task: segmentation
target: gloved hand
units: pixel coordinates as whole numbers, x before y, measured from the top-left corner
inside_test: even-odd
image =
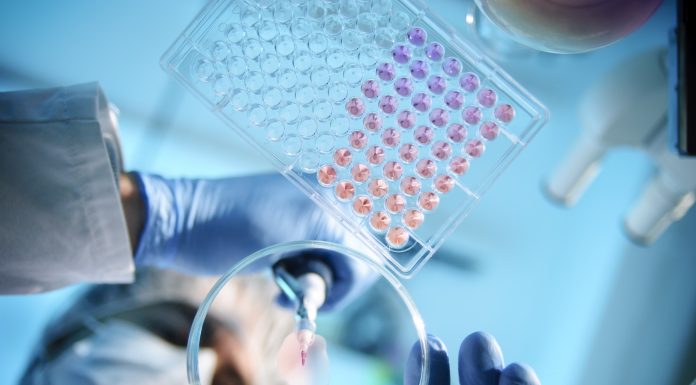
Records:
[[[360,251],[361,243],[281,175],[274,174],[216,179],[167,179],[160,176],[134,173],[148,213],[134,257],[136,266],[152,266],[171,269],[190,274],[209,275],[222,274],[243,258],[265,247],[289,241],[320,240],[343,244]],[[328,310],[339,302],[347,301],[372,281],[370,268],[341,256],[325,252],[314,255],[310,251],[301,257],[318,258],[326,262],[332,270],[334,280],[323,310]]]
[[[513,363],[504,367],[502,352],[495,338],[487,333],[475,332],[466,337],[460,346],[458,364],[460,385],[540,385],[540,382],[532,368],[523,364]],[[428,385],[450,385],[450,373],[449,362],[446,347],[437,337],[428,334],[428,343],[430,366],[430,373]],[[420,377],[421,359],[421,346],[417,342],[413,347],[409,356],[404,376],[404,385],[418,385]]]

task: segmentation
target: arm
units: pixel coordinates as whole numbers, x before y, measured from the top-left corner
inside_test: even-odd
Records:
[[[278,174],[259,175],[218,179],[171,179],[140,173],[132,173],[122,189],[122,196],[131,234],[138,234],[134,256],[135,266],[153,266],[176,270],[187,274],[210,275],[222,274],[245,257],[265,247],[290,241],[319,240],[343,244],[360,249],[362,245],[337,222],[282,176]],[[323,260],[333,271],[333,284],[323,309],[327,310],[357,295],[372,282],[373,272],[365,265],[359,265],[340,255],[312,250],[284,257],[302,260]]]

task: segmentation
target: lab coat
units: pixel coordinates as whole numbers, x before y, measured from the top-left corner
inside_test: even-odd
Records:
[[[91,83],[69,87],[4,93],[0,93],[0,294],[41,292],[80,282],[121,283],[132,282],[134,269],[125,220],[121,206],[114,171],[119,167],[113,144],[117,138],[114,120],[110,119],[108,103],[97,83]]]

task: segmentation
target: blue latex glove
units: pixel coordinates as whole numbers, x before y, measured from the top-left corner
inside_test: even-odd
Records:
[[[504,367],[502,352],[495,338],[487,333],[475,332],[466,337],[460,346],[458,364],[460,385],[540,385],[540,382],[532,368],[523,364],[513,363]],[[430,364],[430,373],[428,385],[450,385],[450,369],[446,346],[436,336],[428,335],[428,344]],[[420,377],[421,357],[421,346],[417,342],[412,349],[405,369],[404,380],[405,385],[418,385]]]
[[[136,266],[153,266],[176,270],[187,274],[214,275],[221,274],[245,257],[265,247],[284,242],[307,240],[320,240],[343,244],[363,252],[359,242],[296,187],[279,174],[273,174],[217,179],[167,179],[159,176],[135,173],[147,210],[147,217],[134,258]],[[366,266],[330,253],[314,255],[310,251],[301,257],[315,257],[326,261],[333,273],[333,284],[323,310],[327,310],[339,303],[353,297],[372,281],[372,271]]]

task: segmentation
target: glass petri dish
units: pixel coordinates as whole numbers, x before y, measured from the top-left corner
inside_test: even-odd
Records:
[[[249,384],[328,384],[337,385],[361,383],[380,384],[401,384],[411,349],[415,343],[420,345],[421,376],[418,384],[427,384],[429,360],[424,323],[412,299],[395,275],[380,262],[342,245],[318,241],[300,241],[275,245],[255,252],[236,264],[216,282],[197,311],[190,331],[187,349],[188,384],[201,385],[199,362],[202,334],[205,339],[204,324],[218,322],[210,310],[223,302],[230,303],[229,293],[232,284],[238,292],[239,282],[252,278],[255,286],[246,290],[255,292],[253,308],[252,322],[238,322],[231,329],[241,337],[235,345],[250,367],[246,369]],[[317,252],[328,252],[358,266],[359,270],[368,271],[376,278],[369,288],[348,303],[340,304],[327,311],[320,310],[317,316],[317,335],[323,337],[328,358],[326,369],[329,375],[325,380],[304,382],[288,381],[279,368],[278,357],[283,341],[295,331],[295,309],[280,304],[279,297],[281,290],[275,285],[272,267],[275,262],[285,257]]]

